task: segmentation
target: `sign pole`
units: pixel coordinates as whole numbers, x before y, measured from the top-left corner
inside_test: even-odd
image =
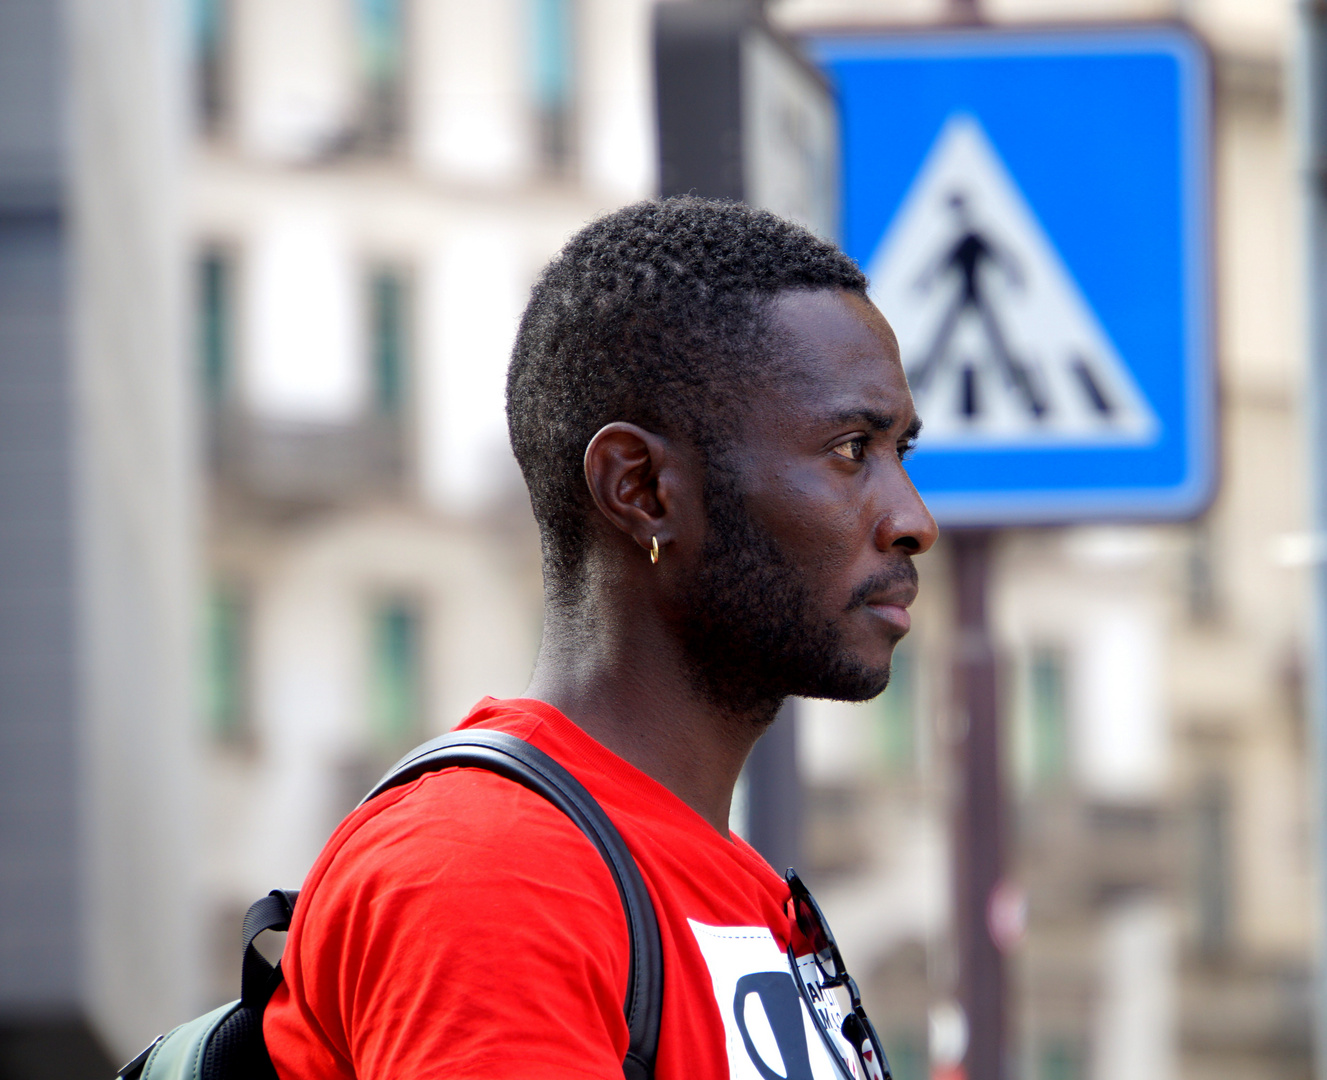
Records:
[[[968,1024],[968,1043],[964,1061],[965,1080],[1001,1080],[1004,1070],[1005,992],[1003,957],[992,934],[992,907],[1003,877],[1005,837],[995,650],[988,617],[989,568],[994,535],[991,529],[952,530],[951,534],[952,566],[957,622],[955,667],[956,711],[961,733],[958,742],[961,788],[956,824],[956,921],[959,940],[961,997]]]
[[[951,21],[962,24],[979,24],[983,22],[980,4],[980,0],[950,0]]]
[[[787,869],[800,867],[803,800],[797,762],[796,702],[790,699],[785,702],[774,723],[755,745],[746,763],[747,785],[747,832],[744,837],[780,873]]]

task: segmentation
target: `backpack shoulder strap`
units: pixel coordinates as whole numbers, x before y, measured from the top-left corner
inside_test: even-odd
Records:
[[[242,934],[242,951],[241,1004],[262,1011],[281,979],[279,965],[273,965],[256,949],[255,940],[263,931],[287,931],[298,895],[297,890],[272,890],[269,894],[251,905],[244,918]]]
[[[478,729],[451,733],[426,742],[402,758],[365,797],[364,802],[430,772],[453,767],[481,768],[516,781],[546,799],[567,815],[596,846],[614,878],[625,913],[629,934],[629,976],[624,1009],[630,1037],[623,1069],[626,1080],[649,1080],[653,1076],[661,1022],[663,983],[662,949],[653,903],[631,853],[612,822],[589,792],[563,767],[546,754],[521,739],[503,732]]]

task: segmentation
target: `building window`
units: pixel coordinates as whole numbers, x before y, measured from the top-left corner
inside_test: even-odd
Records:
[[[1230,789],[1226,778],[1218,774],[1209,774],[1202,779],[1197,793],[1195,850],[1199,945],[1203,954],[1209,957],[1219,956],[1228,948],[1231,925],[1230,900],[1231,896],[1230,833],[1231,802]]]
[[[1218,591],[1216,553],[1211,522],[1205,519],[1194,524],[1191,530],[1189,548],[1186,560],[1185,589],[1187,605],[1190,621],[1196,626],[1209,626],[1216,622],[1220,613],[1220,599]]]
[[[401,0],[355,0],[359,61],[363,91],[360,140],[363,150],[381,152],[395,146],[403,129],[405,41]]]
[[[1068,768],[1069,746],[1069,728],[1066,662],[1061,650],[1048,647],[1034,648],[1029,659],[1027,697],[1028,759],[1030,778],[1036,786],[1052,785],[1063,780]]]
[[[1052,1039],[1047,1041],[1040,1047],[1037,1064],[1037,1080],[1082,1080],[1085,1070],[1084,1056],[1080,1048],[1073,1042],[1062,1039]]]
[[[876,701],[877,723],[877,743],[885,771],[894,775],[909,774],[915,769],[918,754],[917,725],[918,716],[916,659],[911,649],[896,646],[891,665],[891,675],[889,685]]]
[[[198,357],[204,398],[209,406],[216,407],[226,401],[232,390],[234,351],[234,279],[233,260],[228,253],[219,249],[210,249],[202,254],[197,264],[196,287]]]
[[[531,5],[532,49],[532,95],[538,125],[541,156],[548,171],[556,175],[564,174],[569,170],[572,154],[572,116],[574,100],[574,0],[527,0]]]
[[[398,269],[380,268],[369,276],[370,355],[375,407],[380,415],[399,417],[404,410],[409,380],[409,291],[406,275]]]
[[[893,1080],[929,1080],[931,1073],[928,1062],[924,1038],[914,1032],[896,1032],[890,1037],[881,1037],[886,1047]]]
[[[205,134],[214,135],[220,130],[226,118],[227,102],[226,72],[229,34],[229,14],[227,0],[191,0],[192,35],[194,54],[195,102],[200,127]]]
[[[392,598],[379,603],[374,609],[372,619],[372,649],[369,691],[370,724],[375,741],[385,749],[405,748],[419,740],[423,727],[422,624],[417,606],[407,599]]]
[[[245,742],[250,734],[249,654],[250,638],[249,606],[242,590],[233,584],[219,583],[211,588],[207,601],[205,635],[204,679],[205,713],[210,732],[219,741],[233,744]]]

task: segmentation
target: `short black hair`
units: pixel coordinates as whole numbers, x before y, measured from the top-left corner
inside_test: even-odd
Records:
[[[744,395],[773,371],[766,310],[776,294],[791,289],[838,288],[865,295],[867,281],[857,264],[831,243],[774,214],[738,203],[683,196],[635,203],[595,220],[574,235],[538,278],[520,324],[507,377],[507,416],[512,447],[526,482],[541,535],[547,583],[554,597],[573,590],[590,535],[588,518],[594,507],[583,473],[583,455],[591,437],[608,422],[628,421],[664,435],[689,438],[710,465],[714,462],[714,437],[721,422],[734,420]]]

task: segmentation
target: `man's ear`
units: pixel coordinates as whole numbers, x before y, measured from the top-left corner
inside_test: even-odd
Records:
[[[613,422],[600,429],[589,442],[584,455],[584,472],[591,494],[600,512],[622,532],[648,552],[656,536],[660,546],[671,540],[669,514],[673,497],[673,467],[668,440],[631,423]]]

